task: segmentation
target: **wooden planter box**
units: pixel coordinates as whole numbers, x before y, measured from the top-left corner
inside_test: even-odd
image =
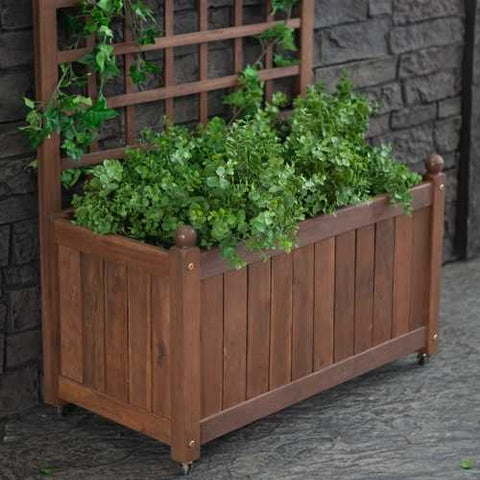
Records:
[[[63,217],[54,218],[54,238],[57,246],[60,349],[59,397],[171,445],[173,459],[186,464],[200,457],[200,445],[331,387],[412,352],[432,353],[436,350],[444,193],[444,180],[439,157],[431,157],[426,182],[413,189],[413,216],[406,216],[384,196],[363,205],[343,209],[334,216],[324,216],[305,221],[299,228],[298,247],[290,254],[272,252],[265,262],[250,253],[247,267],[235,272],[228,269],[217,250],[203,252],[180,237],[176,247],[166,250],[117,236],[98,236]]]

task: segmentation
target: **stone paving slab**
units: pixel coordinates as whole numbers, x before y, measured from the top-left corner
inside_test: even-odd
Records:
[[[480,480],[480,262],[456,263],[444,268],[441,350],[426,367],[418,367],[413,356],[393,363],[208,444],[203,449],[203,455],[191,475],[192,480],[258,479],[263,480],[301,479],[306,480]],[[59,419],[52,408],[40,407],[23,414],[0,422],[0,480],[33,480],[44,478],[67,480],[146,480],[174,479],[179,473],[178,466],[170,460],[168,448],[148,438],[99,418],[80,408]],[[478,464],[471,470],[461,470],[461,458],[473,458]]]

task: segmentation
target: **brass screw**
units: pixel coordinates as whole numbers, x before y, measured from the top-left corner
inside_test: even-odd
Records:
[[[435,333],[433,336],[433,340],[436,341],[438,338],[438,334]]]
[[[195,440],[191,440],[188,445],[190,447],[188,448],[193,448],[193,447],[195,444]]]
[[[189,271],[193,271],[195,266],[194,267],[194,263],[189,263],[187,266],[187,270]]]
[[[443,191],[445,188],[445,184],[441,184],[440,186],[440,190]]]

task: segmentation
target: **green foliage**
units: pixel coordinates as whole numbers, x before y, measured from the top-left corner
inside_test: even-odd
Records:
[[[263,251],[276,248],[290,250],[294,245],[296,227],[302,219],[323,213],[332,213],[342,206],[361,203],[378,194],[389,193],[393,201],[401,204],[408,210],[411,197],[408,189],[419,182],[419,176],[410,172],[402,165],[395,163],[388,147],[373,147],[364,140],[371,110],[365,97],[353,93],[351,84],[344,78],[333,95],[327,94],[320,85],[312,88],[305,97],[296,100],[291,118],[282,121],[278,113],[287,100],[284,94],[274,94],[271,103],[262,108],[259,102],[249,103],[247,116],[235,120],[229,125],[217,117],[194,132],[170,125],[161,134],[146,130],[140,148],[127,150],[125,161],[109,160],[91,170],[92,179],[87,181],[84,193],[74,197],[75,221],[101,234],[116,233],[163,246],[171,246],[176,228],[185,223],[197,229],[200,247],[209,248],[218,245],[229,262],[238,267],[244,264],[235,248],[242,242],[252,251]],[[236,106],[242,108],[240,99]]]
[[[473,468],[474,464],[473,460],[469,459],[462,459],[461,461],[461,465],[462,469],[466,470],[470,470]]]
[[[98,0],[94,1],[82,0],[78,15],[70,18],[66,27],[79,36],[73,48],[77,47],[81,39],[92,36],[96,39],[93,50],[77,61],[84,71],[82,75],[77,74],[72,64],[61,65],[61,75],[57,87],[48,102],[44,104],[25,98],[25,105],[28,110],[26,118],[26,126],[21,128],[28,136],[33,148],[37,148],[43,141],[55,133],[60,134],[62,148],[66,155],[75,160],[79,159],[97,137],[99,129],[103,123],[117,116],[116,112],[107,107],[103,92],[106,83],[120,74],[113,46],[114,33],[111,26],[118,18],[125,16],[136,42],[140,45],[153,43],[158,32],[152,11],[140,0]],[[159,67],[146,59],[139,53],[129,72],[134,84],[141,85],[150,75],[159,73]],[[89,75],[95,75],[99,84],[98,100],[95,100],[73,92],[85,86]]]

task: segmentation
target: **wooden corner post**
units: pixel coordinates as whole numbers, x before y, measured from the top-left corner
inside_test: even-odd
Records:
[[[427,315],[427,338],[426,353],[430,355],[438,351],[438,342],[439,336],[438,327],[440,311],[441,269],[442,264],[445,200],[446,187],[445,182],[445,176],[443,172],[444,162],[442,158],[438,155],[429,155],[426,160],[427,173],[424,179],[432,183],[431,237],[430,244],[430,286],[428,294]]]
[[[312,84],[313,70],[313,35],[315,11],[315,0],[303,0],[301,3],[301,16],[300,53],[299,95],[305,95],[308,87]]]
[[[201,373],[200,366],[200,251],[196,245],[196,233],[191,227],[183,226],[178,229],[175,236],[175,245],[171,250],[171,344],[172,366],[171,379],[172,383],[171,408],[171,454],[173,459],[184,464],[188,464],[200,458],[200,418],[201,406],[200,377]]]
[[[37,151],[38,167],[39,229],[40,239],[41,261],[42,311],[43,361],[43,395],[46,402],[59,407],[64,403],[58,398],[58,379],[60,368],[60,336],[57,287],[58,281],[56,250],[53,234],[52,215],[61,211],[60,155],[59,139],[57,135],[53,135],[44,141]],[[57,16],[55,0],[33,0],[33,4],[35,24],[35,55],[36,95],[37,101],[47,102],[56,87],[58,76],[56,52],[57,48]]]

